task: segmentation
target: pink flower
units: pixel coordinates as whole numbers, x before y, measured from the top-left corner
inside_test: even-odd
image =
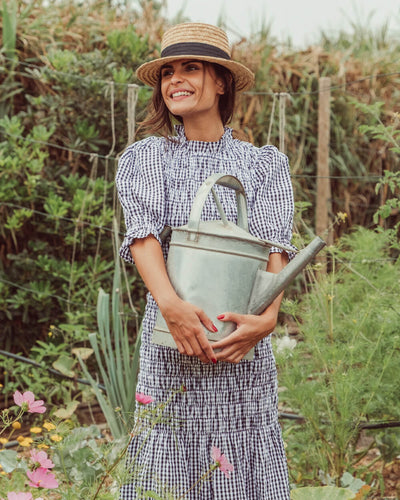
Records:
[[[152,402],[153,402],[153,398],[150,396],[146,395],[142,393],[136,393],[136,401],[141,404],[146,405]]]
[[[34,488],[43,488],[52,489],[58,487],[58,483],[54,475],[45,468],[39,467],[38,469],[31,471],[27,471],[27,475],[30,480],[29,485]]]
[[[30,413],[44,413],[47,409],[43,406],[44,402],[41,400],[35,401],[35,395],[30,391],[24,392],[22,395],[18,390],[13,394],[15,404],[21,407],[25,407]]]
[[[217,467],[224,473],[227,478],[230,478],[230,472],[234,470],[233,466],[228,460],[224,454],[223,455],[219,449],[219,448],[213,446],[212,449],[212,455],[211,453],[212,458],[216,463]]]
[[[19,493],[13,492],[9,492],[7,496],[7,499],[10,500],[33,500],[32,494],[30,492],[24,493],[26,492],[17,492]]]
[[[39,466],[46,469],[50,469],[54,467],[55,464],[49,459],[46,452],[44,451],[40,451],[32,450],[30,451],[31,459],[35,464],[39,464]]]

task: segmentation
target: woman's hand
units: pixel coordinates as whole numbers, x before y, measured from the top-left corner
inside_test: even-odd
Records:
[[[203,310],[188,302],[184,301],[176,296],[164,303],[160,304],[160,310],[174,339],[180,353],[190,356],[197,356],[202,362],[207,363],[211,361],[216,363],[216,356],[210,343],[207,338],[203,328],[203,324],[210,332],[216,332],[217,330],[209,317],[205,314]]]
[[[261,340],[273,331],[276,325],[279,308],[273,303],[259,316],[255,315],[239,314],[230,312],[222,314],[217,318],[221,321],[231,321],[237,324],[237,329],[228,336],[212,345],[215,351],[221,349],[216,354],[217,361],[223,361],[233,363],[239,363],[248,352]]]
[[[231,321],[237,324],[237,329],[224,339],[212,344],[213,350],[220,349],[216,354],[217,361],[222,361],[234,363],[240,362],[247,353],[261,340],[272,332],[276,326],[280,306],[283,296],[283,291],[261,315],[255,315],[239,314],[230,312],[224,313],[217,317],[221,321]],[[284,268],[288,261],[287,253],[272,253],[269,257],[267,271],[275,273],[279,273]]]
[[[211,361],[216,362],[215,354],[205,334],[202,324],[212,332],[218,331],[208,316],[199,308],[179,298],[172,286],[167,273],[161,246],[154,236],[150,235],[145,238],[135,240],[130,247],[137,269],[150,292],[156,301],[180,352],[190,356],[198,356],[200,360],[206,363]]]

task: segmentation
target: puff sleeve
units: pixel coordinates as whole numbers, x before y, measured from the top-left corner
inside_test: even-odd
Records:
[[[128,262],[134,263],[129,247],[136,238],[144,238],[151,234],[161,243],[159,235],[165,224],[165,202],[161,138],[150,137],[132,145],[126,149],[119,161],[116,177],[116,186],[119,199],[123,209],[126,228],[126,234],[120,249],[120,256]]]
[[[259,150],[259,154],[255,172],[259,183],[251,213],[249,224],[250,232],[259,238],[266,239],[279,243],[293,249],[293,253],[288,251],[289,258],[293,258],[295,254],[296,248],[291,244],[294,208],[293,191],[290,176],[288,160],[286,156],[273,146],[265,146]],[[276,247],[272,247],[270,252],[282,252],[282,250]]]

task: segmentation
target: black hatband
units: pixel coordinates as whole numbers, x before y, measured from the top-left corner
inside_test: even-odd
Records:
[[[203,56],[221,58],[228,60],[230,60],[230,56],[226,52],[219,48],[212,45],[195,42],[183,42],[167,46],[161,53],[161,57],[180,56]]]

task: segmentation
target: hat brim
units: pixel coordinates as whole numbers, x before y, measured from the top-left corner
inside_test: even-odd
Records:
[[[255,78],[253,73],[245,66],[238,62],[221,58],[208,56],[194,55],[188,54],[184,55],[163,57],[143,64],[137,69],[136,74],[139,80],[151,87],[155,87],[159,78],[161,67],[170,62],[178,60],[199,60],[208,62],[218,64],[228,69],[232,73],[235,83],[235,87],[238,92],[250,89],[254,84]]]

